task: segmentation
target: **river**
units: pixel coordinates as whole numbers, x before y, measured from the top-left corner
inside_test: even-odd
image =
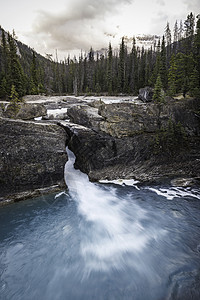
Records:
[[[0,208],[0,299],[5,300],[41,300],[85,300],[96,299],[109,300],[114,299],[154,300],[169,299],[192,300],[200,299],[200,191],[197,187],[189,188],[175,188],[167,184],[147,186],[138,184],[133,186],[109,184],[91,183],[86,175],[73,168],[74,158],[73,153],[68,151],[70,159],[66,165],[65,178],[70,190],[54,194],[39,197]]]

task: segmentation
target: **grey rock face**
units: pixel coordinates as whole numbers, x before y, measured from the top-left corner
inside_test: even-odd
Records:
[[[0,197],[11,194],[42,188],[63,182],[64,167],[67,160],[67,155],[65,149],[66,135],[63,129],[55,124],[51,124],[37,123],[29,121],[24,121],[0,118],[0,188]]]
[[[179,102],[172,101],[168,103],[164,104],[149,103],[147,104],[121,103],[103,104],[98,108],[89,107],[86,105],[77,106],[69,109],[68,114],[72,122],[85,126],[99,132],[103,132],[117,138],[133,136],[137,134],[148,133],[154,133],[162,127],[166,128],[170,119],[176,123],[180,122],[188,133],[192,135],[200,134],[200,119],[198,114],[199,106],[198,100],[188,100]]]
[[[153,89],[150,87],[147,87],[139,89],[139,93],[138,98],[144,102],[151,102],[153,97]]]
[[[95,181],[102,179],[133,178],[142,181],[152,181],[168,177],[172,178],[185,176],[185,174],[191,177],[200,176],[200,163],[198,158],[198,154],[200,150],[200,138],[198,137],[191,140],[190,148],[193,150],[186,152],[179,152],[177,156],[171,157],[160,155],[155,155],[154,150],[154,140],[155,136],[153,133],[149,134],[145,133],[131,137],[115,138],[105,134],[96,132],[86,127],[75,124],[71,124],[63,122],[59,122],[66,130],[68,137],[68,147],[75,153],[76,157],[75,167],[88,174],[90,180]]]
[[[98,131],[100,130],[99,125],[104,119],[101,115],[98,114],[98,108],[93,107],[86,105],[79,105],[77,106],[76,106],[69,108],[67,113],[71,121],[78,124],[85,126],[94,130]]]
[[[16,115],[15,117],[16,119],[29,120],[33,119],[37,117],[44,116],[47,114],[47,111],[44,105],[43,104],[21,103],[19,105],[19,110]],[[9,104],[6,110],[3,115],[4,117],[11,118],[13,117],[13,113],[11,108],[10,110],[10,106]]]
[[[71,111],[71,120],[73,117],[74,122],[85,126],[80,126],[76,124],[68,124],[64,122],[61,124],[65,129],[68,135],[68,142],[69,148],[76,154],[76,167],[88,174],[91,180],[125,178],[134,178],[144,181],[155,180],[165,177],[171,178],[176,177],[200,177],[200,120],[199,116],[200,106],[198,100],[185,101],[168,103],[160,105],[153,103],[139,105],[128,103],[113,104],[103,105],[99,107],[99,113],[103,119],[92,119],[80,106]],[[158,133],[161,128],[167,128],[171,119],[176,124],[181,121],[182,126],[187,134],[187,143],[184,145],[180,139],[181,148],[176,144],[177,149],[174,149],[174,141],[169,141],[171,149],[170,151],[166,150],[158,141]]]

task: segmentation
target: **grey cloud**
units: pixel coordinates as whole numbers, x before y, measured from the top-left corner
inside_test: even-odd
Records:
[[[187,1],[189,0],[183,0],[183,2],[187,7],[188,13],[192,12],[196,14],[200,14],[200,1],[198,0],[193,0]]]
[[[82,49],[87,50],[91,46],[97,48],[102,46],[102,42],[116,34],[114,31],[107,27],[106,19],[111,15],[119,13],[121,7],[126,4],[130,4],[131,0],[74,0],[59,14],[55,14],[40,11],[35,22],[33,30],[33,34],[37,34],[37,39],[46,39],[47,48],[55,49],[59,49],[63,51],[67,51],[75,49]]]
[[[155,2],[161,6],[165,6],[165,1],[163,0],[158,0]]]
[[[152,26],[151,27],[151,31],[155,34],[162,35],[164,33],[164,29],[166,25],[168,20],[168,16],[164,12],[160,11],[151,19]]]

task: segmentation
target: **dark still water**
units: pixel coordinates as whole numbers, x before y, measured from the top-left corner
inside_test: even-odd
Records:
[[[50,195],[0,208],[0,299],[28,300],[35,299],[49,300],[100,299],[133,299],[137,300],[186,299],[200,299],[200,191],[194,188],[190,189],[175,188],[164,186],[155,186],[147,187],[107,185],[90,183],[85,175],[78,171],[73,169],[73,159],[67,164],[66,177],[69,187],[69,192]]]

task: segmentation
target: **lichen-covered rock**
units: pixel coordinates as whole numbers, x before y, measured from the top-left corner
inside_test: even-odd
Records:
[[[75,123],[83,124],[85,126],[63,122],[59,124],[64,127],[68,136],[68,142],[69,148],[76,154],[76,167],[88,174],[91,180],[125,178],[135,178],[143,181],[156,180],[162,178],[188,177],[193,178],[200,177],[200,113],[200,107],[198,99],[189,101],[173,101],[169,103],[161,104],[152,103],[146,104],[138,104],[124,103],[103,105],[99,107],[99,112],[103,118],[92,122],[97,122],[94,128],[88,113],[86,119],[82,107],[78,107],[70,112]]]
[[[98,108],[93,107],[86,105],[77,105],[79,106],[75,106],[68,109],[67,113],[71,121],[78,124],[91,128],[96,131],[99,131],[99,124],[105,119],[100,115],[98,113]]]
[[[185,130],[189,135],[196,135],[200,134],[200,100],[192,100],[174,101],[170,101],[169,103],[161,104],[152,103],[144,104],[124,103],[116,104],[112,104],[102,105],[99,109],[99,113],[104,119],[99,125],[100,130],[112,136],[120,138],[120,137],[131,136],[141,133],[151,133],[155,132],[161,128],[166,128],[168,125],[169,119],[176,123],[180,122]]]
[[[160,153],[154,154],[155,133],[148,134],[143,133],[132,137],[114,138],[108,135],[95,132],[88,128],[76,124],[72,124],[61,121],[60,125],[64,127],[68,136],[68,147],[76,154],[76,159],[75,166],[89,175],[90,180],[94,181],[102,179],[133,178],[143,181],[151,181],[168,177],[172,178],[185,176],[185,174],[191,177],[196,177],[200,176],[200,162],[199,158],[200,144],[200,138],[196,137],[191,139],[189,148],[178,150],[176,154],[178,154],[173,156]]]
[[[35,118],[37,117],[44,116],[47,114],[47,110],[43,104],[37,103],[19,103],[18,106],[19,106],[15,115],[13,114],[13,110],[10,104],[7,107],[3,115],[4,117],[11,118],[26,120],[30,120]]]
[[[24,121],[0,118],[0,188],[0,197],[10,194],[43,188],[63,181],[64,167],[67,160],[67,157],[65,149],[66,135],[64,130],[55,124],[39,123],[28,121]]]

